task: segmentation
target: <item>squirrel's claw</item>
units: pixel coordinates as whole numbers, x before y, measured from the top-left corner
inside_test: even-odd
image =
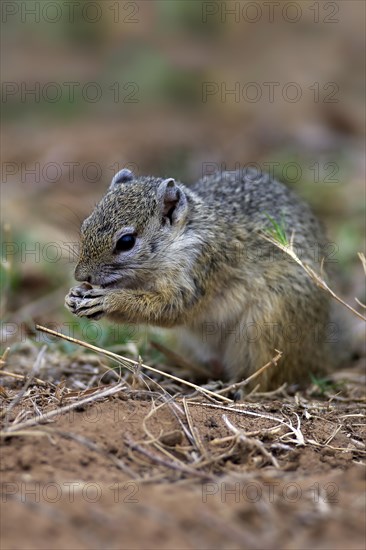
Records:
[[[71,288],[68,295],[65,298],[65,305],[71,313],[80,317],[86,317],[95,319],[99,319],[105,314],[104,301],[105,291],[102,289],[86,289],[81,286]]]

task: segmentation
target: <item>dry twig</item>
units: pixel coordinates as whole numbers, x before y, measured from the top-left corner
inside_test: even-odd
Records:
[[[302,262],[299,258],[294,250],[293,245],[293,238],[292,236],[291,241],[288,245],[284,245],[274,238],[268,235],[269,234],[262,233],[263,238],[270,242],[276,246],[291,257],[297,264],[301,266],[315,284],[320,288],[325,291],[329,294],[337,301],[343,305],[351,311],[358,317],[366,322],[366,317],[365,317],[351,306],[339,297],[328,285],[321,276],[317,273],[308,265]],[[361,261],[362,259],[360,255]]]
[[[230,392],[234,392],[243,387],[249,384],[252,380],[256,378],[269,368],[272,367],[277,366],[277,362],[281,359],[283,353],[280,351],[275,349],[277,355],[270,360],[270,361],[260,368],[246,379],[240,382],[232,384],[217,392],[222,395]]]
[[[53,335],[71,342],[82,346],[117,360],[121,365],[126,366],[126,363],[131,365],[136,366],[136,361],[130,359],[99,347],[93,345],[52,330],[36,324],[36,329]],[[232,400],[218,394],[175,376],[150,366],[138,362],[139,367],[171,379],[195,389],[197,391],[223,401],[230,403],[232,403]]]

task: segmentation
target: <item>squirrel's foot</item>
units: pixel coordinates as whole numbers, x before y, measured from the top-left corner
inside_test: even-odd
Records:
[[[110,291],[100,288],[93,288],[88,285],[84,284],[79,286],[71,288],[68,294],[65,298],[65,305],[69,310],[73,314],[80,317],[85,317],[96,320],[101,318],[106,313],[105,308],[105,300],[106,294]]]

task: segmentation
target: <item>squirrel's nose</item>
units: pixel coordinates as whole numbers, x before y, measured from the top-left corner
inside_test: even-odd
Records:
[[[86,269],[79,265],[77,265],[75,269],[75,271],[74,275],[76,280],[80,282],[86,282],[90,284],[92,283],[92,276],[90,275]]]

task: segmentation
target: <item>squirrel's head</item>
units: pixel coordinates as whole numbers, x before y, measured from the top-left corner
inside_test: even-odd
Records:
[[[131,171],[123,169],[115,175],[107,192],[91,214],[82,224],[80,256],[75,271],[76,280],[102,286],[129,287],[138,286],[139,281],[147,282],[157,276],[157,269],[165,255],[169,256],[173,252],[172,247],[184,230],[188,209],[188,202],[184,188],[178,185],[173,178],[135,177]]]

